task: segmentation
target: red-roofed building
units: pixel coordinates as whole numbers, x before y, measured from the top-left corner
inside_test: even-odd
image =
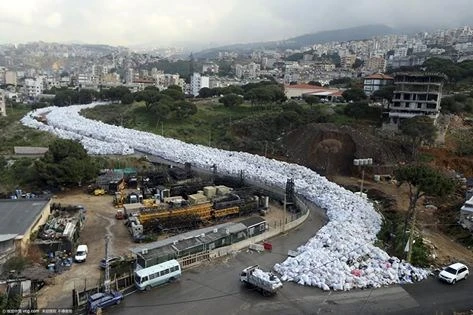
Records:
[[[333,101],[337,98],[341,98],[342,92],[341,90],[312,85],[306,84],[297,84],[295,85],[285,85],[284,90],[285,90],[285,94],[288,99],[301,99],[307,96],[313,95],[329,101]]]
[[[390,76],[379,73],[375,74],[373,74],[364,78],[364,91],[367,96],[371,95],[376,91],[384,87],[385,86],[394,84],[394,78]]]

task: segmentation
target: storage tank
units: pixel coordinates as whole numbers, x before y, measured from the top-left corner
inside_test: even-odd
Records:
[[[255,201],[258,208],[260,205],[260,198],[259,197],[255,195],[254,198]]]
[[[264,199],[264,203],[263,205],[264,209],[268,209],[269,207],[269,196],[265,196],[263,197]]]

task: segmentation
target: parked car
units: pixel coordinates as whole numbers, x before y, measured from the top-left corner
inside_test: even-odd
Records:
[[[88,251],[88,246],[86,245],[80,245],[77,247],[76,254],[74,257],[75,261],[78,262],[85,262],[87,257]]]
[[[124,298],[122,293],[117,291],[113,291],[109,293],[101,292],[97,293],[90,296],[89,297],[87,302],[88,308],[89,313],[96,313],[99,308],[102,309],[109,307],[109,306],[119,304],[123,299]]]
[[[463,279],[467,279],[469,272],[468,267],[461,263],[455,263],[451,265],[444,268],[439,274],[439,279],[446,282],[451,284],[455,284],[458,281]]]
[[[120,262],[124,261],[124,258],[119,256],[115,256],[113,257],[109,257],[108,260],[108,265],[111,267],[118,265]],[[104,257],[102,260],[101,258],[100,264],[99,264],[101,268],[105,269],[106,267],[106,260]]]

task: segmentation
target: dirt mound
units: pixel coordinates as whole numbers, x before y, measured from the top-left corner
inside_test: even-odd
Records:
[[[284,138],[283,142],[287,150],[287,156],[293,161],[311,168],[322,174],[351,174],[353,169],[353,159],[360,158],[373,158],[373,163],[377,165],[381,165],[385,168],[408,159],[408,150],[401,145],[367,132],[358,130],[348,126],[341,126],[325,124],[311,124],[295,130],[291,132]],[[384,174],[386,170],[373,170],[374,172]]]

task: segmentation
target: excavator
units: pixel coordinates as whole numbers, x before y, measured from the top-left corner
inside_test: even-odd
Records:
[[[126,197],[125,188],[126,190],[126,185],[124,180],[122,179],[120,183],[117,188],[117,192],[115,194],[113,201],[114,206],[117,208],[118,208],[122,207],[125,202]]]

